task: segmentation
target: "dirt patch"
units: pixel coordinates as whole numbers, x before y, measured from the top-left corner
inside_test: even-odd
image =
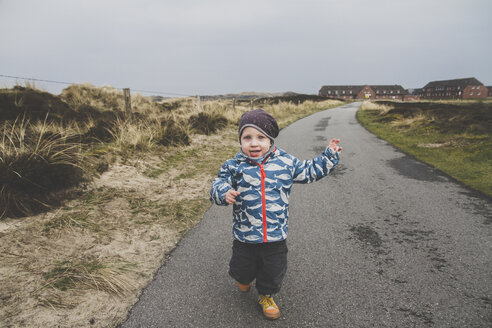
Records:
[[[448,146],[451,144],[449,143],[421,143],[417,144],[417,147],[426,148],[438,148]]]

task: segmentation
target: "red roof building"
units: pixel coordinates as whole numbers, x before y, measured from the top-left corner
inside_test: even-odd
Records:
[[[423,89],[422,94],[422,98],[429,99],[480,99],[487,98],[489,90],[479,81],[475,78],[465,78],[461,79],[447,80],[429,82]]]
[[[408,91],[404,89],[401,85],[331,85],[327,85],[320,88],[318,95],[324,97],[342,99],[378,99],[401,100],[407,100],[411,99],[419,97],[411,97]]]

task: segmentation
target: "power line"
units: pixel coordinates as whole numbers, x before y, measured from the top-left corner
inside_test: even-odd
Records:
[[[7,75],[0,74],[0,77],[3,77],[15,79],[19,79],[35,81],[51,83],[63,84],[68,85],[77,84],[79,83],[48,80],[44,79],[32,78],[23,77]],[[130,89],[134,91],[146,93],[161,95],[169,95],[180,96],[193,97],[193,95],[177,93],[170,92],[156,91],[144,90],[134,89]],[[115,88],[118,89],[122,90],[124,88],[119,88]]]
[[[18,79],[30,80],[35,81],[46,82],[51,83],[66,84],[68,85],[73,84],[75,83],[57,81],[50,80],[46,80],[33,78],[20,77],[7,75],[0,74],[1,77],[13,78]]]
[[[130,89],[137,92],[142,92],[154,94],[170,95],[183,96],[189,97],[193,97],[195,95],[183,94],[177,93],[173,93],[157,91],[150,91],[146,90]]]

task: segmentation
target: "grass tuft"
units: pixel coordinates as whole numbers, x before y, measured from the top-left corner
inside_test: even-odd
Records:
[[[161,121],[160,128],[156,137],[157,144],[164,146],[178,146],[189,145],[191,141],[190,137],[190,133],[188,128],[184,123],[176,122],[172,119],[169,119]]]
[[[52,287],[61,291],[66,291],[70,289],[93,289],[103,291],[116,295],[122,295],[131,289],[131,284],[120,277],[123,270],[127,270],[126,265],[119,267],[111,263],[104,263],[98,260],[89,260],[76,262],[68,261],[58,262],[52,270],[44,274],[43,277],[47,282],[45,287]]]
[[[9,216],[15,217],[35,214],[52,206],[59,205],[63,198],[56,193],[66,190],[79,184],[87,179],[85,172],[81,165],[86,158],[82,155],[81,144],[71,141],[73,136],[50,132],[49,124],[45,122],[40,131],[36,131],[27,119],[12,122],[5,122],[2,127],[3,136],[0,142],[0,206],[1,210],[0,217]]]
[[[210,135],[223,128],[227,126],[228,121],[223,115],[215,113],[209,113],[201,112],[197,114],[190,117],[189,122],[191,126],[194,131],[200,134]]]

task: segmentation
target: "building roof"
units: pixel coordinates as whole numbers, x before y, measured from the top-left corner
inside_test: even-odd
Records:
[[[386,90],[386,92],[394,91],[396,95],[397,94],[409,94],[401,85],[325,85],[320,89],[319,93],[327,93],[327,91],[334,91],[336,90],[341,91],[345,90],[346,91],[352,91],[353,94],[358,94],[363,88],[367,86],[371,88],[375,92],[379,91],[379,93],[383,93],[383,90]]]
[[[359,93],[362,89],[365,86],[359,85],[329,85],[327,86],[323,86],[320,90],[320,92],[327,92],[328,90],[333,91],[337,90],[341,91],[343,90],[347,91],[351,91],[355,94]]]
[[[372,85],[370,86],[373,91],[377,93],[378,91],[381,93],[384,91],[393,91],[397,94],[408,94],[408,91],[404,89],[401,85]]]
[[[459,86],[462,88],[464,88],[469,85],[484,85],[480,82],[476,78],[472,77],[473,78],[469,78],[457,79],[449,80],[433,81],[428,83],[424,88],[431,87],[429,88],[442,87],[455,87]]]

